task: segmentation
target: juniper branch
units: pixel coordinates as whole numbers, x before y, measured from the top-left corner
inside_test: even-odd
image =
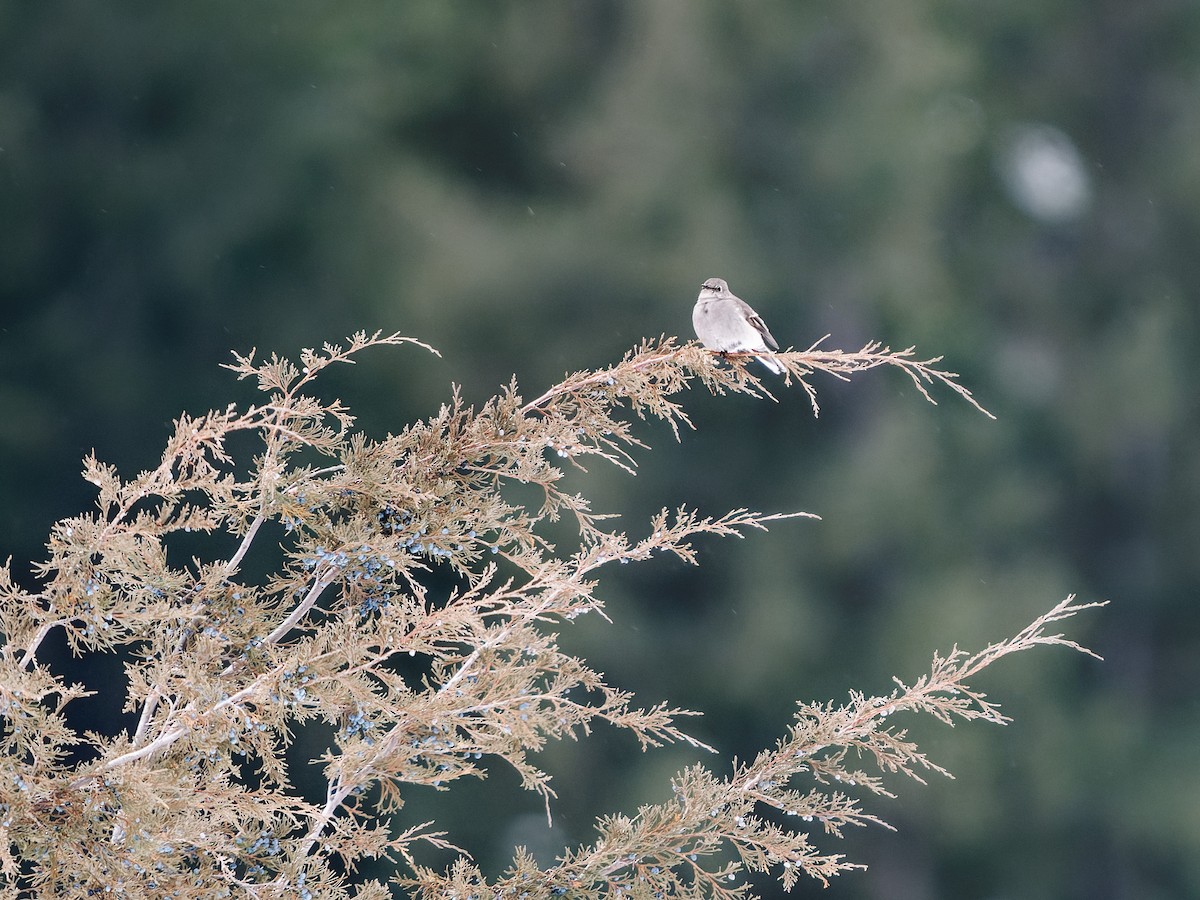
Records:
[[[0,843],[0,882],[32,888],[64,872],[66,894],[82,896],[115,878],[152,878],[157,892],[192,896],[214,881],[253,896],[292,896],[301,884],[330,890],[366,856],[397,853],[421,893],[446,898],[483,879],[464,857],[440,874],[416,864],[410,844],[451,847],[441,834],[416,825],[393,839],[372,822],[399,807],[409,785],[449,786],[503,763],[549,802],[550,778],[529,757],[549,740],[587,734],[595,721],[607,721],[649,749],[671,741],[711,751],[678,725],[690,712],[659,703],[641,709],[585,662],[560,651],[555,630],[586,614],[606,615],[594,579],[604,565],[669,553],[694,565],[697,535],[734,536],[806,514],[735,511],[712,517],[686,507],[657,514],[642,539],[603,525],[608,516],[565,488],[566,470],[591,455],[630,472],[645,445],[634,428],[643,418],[665,421],[676,436],[692,425],[679,397],[690,388],[775,398],[738,354],[719,355],[666,336],[634,347],[615,365],[571,375],[527,402],[514,382],[479,408],[465,406],[456,389],[437,414],[377,441],[365,438],[341,403],[312,395],[321,372],[378,345],[423,344],[408,337],[358,333],[345,344],[301,351],[299,362],[236,354],[229,368],[268,395],[262,404],[179,417],[158,466],[127,480],[91,456],[84,475],[97,489],[97,510],[56,524],[36,593],[18,589],[0,566],[0,794],[7,840]],[[886,794],[881,777],[850,768],[851,756],[869,757],[884,774],[942,771],[883,718],[899,710],[1003,722],[995,706],[965,682],[1003,655],[1040,644],[1083,648],[1046,627],[1087,607],[1066,603],[1016,636],[975,655],[938,656],[929,675],[880,699],[853,695],[849,705],[806,705],[780,746],[723,778],[696,766],[677,776],[675,801],[602,821],[597,845],[568,854],[544,873],[522,854],[498,886],[605,893],[655,887],[674,895],[731,900],[746,893],[742,872],[780,867],[785,888],[802,872],[822,880],[859,864],[815,848],[806,832],[764,819],[762,810],[811,818],[833,836],[849,825],[884,824],[838,786]],[[126,709],[139,715],[131,736],[79,734],[62,717],[63,706],[88,694],[38,665],[39,649],[58,628],[75,654],[128,652]],[[930,385],[942,384],[979,406],[939,361],[873,343],[854,353],[817,349],[776,354],[817,412],[814,372],[845,378],[881,365],[901,368],[931,403]],[[292,795],[283,753],[295,728],[316,717],[335,727],[333,745],[323,759],[327,796],[314,805]],[[181,531],[239,538],[227,559],[179,564],[169,557],[166,538]],[[279,541],[286,561],[257,583],[240,571],[250,548],[268,534]],[[262,450],[247,467],[226,450],[230,435],[257,433]],[[559,550],[545,526],[564,513],[577,523],[578,545]],[[541,505],[513,502],[504,491],[512,482],[539,486]],[[392,664],[403,653],[423,674],[403,678]],[[68,764],[65,747],[83,747],[88,763]],[[255,787],[236,774],[256,768]]]

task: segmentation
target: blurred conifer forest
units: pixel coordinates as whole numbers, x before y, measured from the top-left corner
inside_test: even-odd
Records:
[[[732,508],[819,513],[738,542],[701,542],[701,568],[665,559],[621,570],[601,588],[614,624],[582,620],[562,641],[639,697],[705,711],[688,730],[728,755],[746,756],[780,736],[797,699],[844,699],[847,690],[888,691],[890,675],[922,671],[932,650],[982,646],[1017,629],[1068,594],[1114,602],[1071,628],[1106,661],[1048,652],[997,666],[980,685],[1016,721],[1006,729],[914,722],[916,739],[958,778],[905,785],[879,811],[900,830],[858,829],[839,847],[871,868],[793,892],[835,898],[1144,898],[1200,896],[1200,377],[1200,158],[1200,6],[1186,0],[752,4],[692,2],[159,3],[11,3],[0,6],[0,549],[27,578],[53,522],[93,504],[79,461],[90,450],[128,475],[155,463],[174,417],[250,396],[219,364],[252,347],[289,354],[361,329],[399,331],[435,345],[443,355],[379,354],[329,376],[368,432],[379,436],[436,411],[456,381],[475,403],[515,376],[532,396],[571,370],[608,365],[645,336],[691,336],[690,311],[701,281],[720,275],[761,313],[782,345],[858,348],[871,338],[945,357],[997,421],[950,397],[931,408],[897,372],[820,382],[821,418],[795,390],[773,403],[695,393],[687,401],[696,428],[675,445],[664,426],[634,479],[602,467],[576,477],[605,508],[643,519],[686,500],[708,514]],[[434,816],[489,869],[523,842],[541,857],[592,838],[593,816],[663,799],[668,777],[695,756],[686,746],[642,755],[627,740],[600,732],[595,740],[554,744],[542,756],[560,794],[550,830],[539,802],[506,773],[441,794],[415,792],[404,812],[415,822]],[[98,701],[78,705],[98,729],[124,721]],[[96,685],[120,670],[78,673]],[[298,761],[321,752],[299,742]]]

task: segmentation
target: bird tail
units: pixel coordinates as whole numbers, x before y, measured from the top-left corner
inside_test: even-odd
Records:
[[[786,369],[776,360],[772,358],[759,356],[755,359],[776,375],[783,375]]]

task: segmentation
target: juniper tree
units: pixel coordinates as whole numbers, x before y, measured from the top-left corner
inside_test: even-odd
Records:
[[[769,391],[735,353],[721,357],[670,337],[645,342],[605,369],[574,373],[532,400],[514,382],[476,409],[454,392],[436,414],[376,441],[364,436],[340,401],[318,399],[321,372],[379,344],[427,346],[407,337],[358,334],[343,345],[301,352],[299,362],[237,354],[228,368],[262,390],[260,403],[178,418],[158,466],[128,479],[90,455],[83,475],[97,490],[96,510],[55,523],[32,591],[0,568],[0,883],[5,897],[386,897],[406,893],[425,898],[741,897],[748,872],[772,871],[787,889],[804,875],[822,881],[860,865],[820,845],[850,825],[884,824],[859,798],[889,793],[882,776],[942,771],[890,719],[897,712],[923,712],[942,720],[1006,721],[996,706],[969,684],[992,661],[1041,644],[1085,649],[1049,627],[1087,607],[1065,600],[1016,635],[977,652],[936,655],[928,672],[880,697],[854,693],[845,703],[802,703],[783,738],[749,762],[697,763],[672,779],[672,800],[601,819],[595,840],[544,867],[518,847],[510,869],[489,880],[434,822],[392,827],[413,784],[450,790],[457,780],[506,765],[549,804],[555,791],[530,755],[555,738],[586,735],[600,721],[629,733],[646,750],[672,741],[707,750],[679,724],[689,712],[662,703],[645,708],[557,644],[557,632],[581,615],[606,615],[595,589],[605,567],[668,553],[695,564],[694,537],[742,534],[787,517],[738,509],[711,517],[689,507],[661,511],[638,538],[616,528],[563,480],[567,468],[598,459],[632,472],[643,419],[662,419],[676,434],[692,425],[679,399],[688,388],[765,397]],[[119,733],[78,733],[64,709],[90,692],[49,671],[42,649],[56,631],[75,655],[119,654],[125,670],[124,707],[137,724]],[[940,363],[873,343],[854,353],[817,346],[775,356],[817,411],[813,372],[844,378],[881,365],[902,370],[928,400],[935,385],[979,404]],[[315,719],[329,724],[334,736],[320,763],[326,788],[323,802],[307,802],[291,784],[285,753],[298,727]],[[181,561],[170,541],[182,532],[234,550]],[[247,574],[246,554],[262,541],[279,546],[279,566],[263,578]],[[392,881],[356,883],[355,870],[367,857],[392,860]],[[451,851],[457,860],[443,870],[418,862],[421,843]],[[239,434],[256,441],[254,460],[245,464],[229,447]],[[536,486],[537,503],[514,499],[513,483]],[[547,530],[559,518],[571,523],[569,546]]]

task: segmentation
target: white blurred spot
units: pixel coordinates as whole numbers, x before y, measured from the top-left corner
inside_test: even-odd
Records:
[[[1028,123],[1014,126],[1003,140],[998,160],[1000,172],[1013,202],[1033,218],[1050,222],[1065,222],[1078,218],[1090,205],[1092,190],[1082,156],[1066,134],[1051,125]]]

